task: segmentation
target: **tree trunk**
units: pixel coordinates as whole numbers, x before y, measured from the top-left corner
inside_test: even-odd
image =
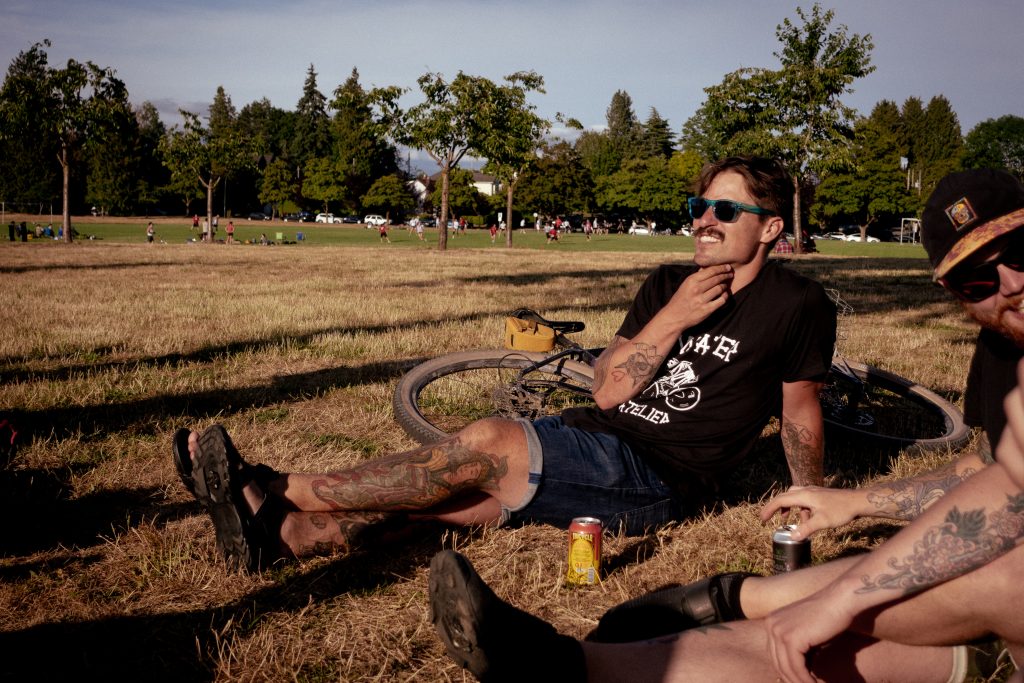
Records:
[[[794,189],[793,204],[793,220],[794,252],[798,254],[803,253],[803,240],[802,242],[803,233],[801,221],[801,204],[800,181],[797,174],[793,174],[792,177]]]
[[[446,251],[447,239],[447,220],[449,196],[449,179],[450,165],[446,163],[442,168],[442,192],[441,211],[438,228],[438,248],[442,251]]]
[[[64,241],[70,243],[72,239],[69,198],[70,172],[67,147],[62,145],[60,161],[62,168],[62,222]]]
[[[512,212],[513,202],[514,180],[508,182],[506,209],[506,247],[512,247],[513,237],[512,239],[513,227]]]

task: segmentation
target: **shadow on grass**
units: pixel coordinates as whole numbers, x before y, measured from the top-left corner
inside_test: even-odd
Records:
[[[0,634],[0,680],[40,680],[173,681],[184,683],[214,680],[217,634],[228,632],[221,640],[248,635],[248,625],[257,628],[265,614],[298,611],[315,602],[326,602],[348,593],[363,594],[382,590],[401,581],[407,581],[441,549],[441,535],[429,535],[398,550],[352,554],[303,572],[292,569],[278,570],[280,581],[221,607],[168,614],[111,617],[92,620],[42,624]]]
[[[183,503],[167,505],[162,488],[154,487],[110,490],[106,489],[73,498],[69,497],[72,479],[89,468],[85,464],[53,469],[0,470],[0,519],[18,521],[6,525],[0,545],[0,557],[20,556],[60,548],[84,548],[104,542],[104,538],[118,535],[147,519],[156,519],[162,524],[194,513],[198,505]],[[6,570],[0,567],[0,577],[5,576]]]

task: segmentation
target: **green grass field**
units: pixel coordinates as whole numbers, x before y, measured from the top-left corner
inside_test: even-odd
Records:
[[[277,221],[257,222],[242,219],[235,222],[235,239],[244,245],[258,245],[262,233],[279,245],[309,247],[328,245],[349,246],[369,246],[382,244],[376,229],[367,229],[360,225],[331,225]],[[581,232],[562,236],[558,242],[548,243],[543,233],[531,229],[513,232],[513,247],[518,248],[541,248],[554,251],[693,252],[693,239],[685,236],[632,236],[619,234],[595,235],[589,242]],[[832,240],[816,241],[819,252],[825,255],[844,256],[913,258],[925,256],[923,248],[918,244],[845,242]],[[91,235],[97,240],[130,243],[145,243],[146,218],[131,220],[120,219],[116,222],[105,222],[101,219],[78,219],[73,222],[82,237],[87,239]],[[392,248],[436,249],[437,229],[427,229],[422,241],[406,226],[391,226],[388,233]],[[156,238],[170,244],[187,242],[197,238],[189,220],[160,218],[156,226]],[[489,232],[484,229],[471,229],[457,236],[449,235],[448,249],[505,247],[505,235],[499,234],[495,244],[491,243]],[[223,240],[227,221],[221,220],[217,237]]]

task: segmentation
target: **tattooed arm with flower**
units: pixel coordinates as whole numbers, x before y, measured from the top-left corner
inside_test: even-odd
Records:
[[[892,633],[879,633],[879,620],[889,606],[984,567],[1011,553],[1020,556],[1024,539],[1024,398],[1018,387],[1007,398],[1005,404],[1009,422],[997,449],[996,461],[944,496],[894,537],[862,559],[816,594],[772,613],[767,619],[771,655],[783,680],[809,682],[814,680],[808,672],[807,655],[813,648],[848,630],[894,640]],[[976,600],[980,618],[986,609],[996,609],[992,595],[962,595],[963,600]],[[1010,634],[1019,641],[1024,643],[1024,634]],[[1018,368],[1018,377],[1024,381],[1024,371]],[[901,634],[910,641],[915,634]]]

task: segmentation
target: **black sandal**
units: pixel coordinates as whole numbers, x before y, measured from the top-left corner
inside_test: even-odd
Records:
[[[172,440],[172,451],[175,468],[182,483],[191,494],[198,499],[193,478],[193,469],[192,462],[188,447],[188,439],[191,431],[182,427],[176,431]],[[267,491],[270,482],[280,476],[279,472],[264,464],[252,465],[244,461],[232,445],[228,452],[228,459],[233,468],[239,466],[246,471],[244,475],[245,482],[254,481],[262,490]],[[224,438],[231,443],[225,431]],[[218,425],[217,429],[224,430]]]
[[[283,556],[279,529],[287,512],[283,500],[266,492],[266,482],[278,475],[268,466],[252,466],[244,462],[222,426],[214,425],[200,434],[197,445],[195,466],[192,472],[195,495],[208,511],[214,524],[218,549],[223,555],[230,569],[255,572],[268,567]],[[255,482],[263,488],[265,498],[256,513],[251,513],[242,489],[250,482]]]
[[[173,461],[178,475],[185,488],[195,497],[197,497],[192,475],[192,463],[188,448],[188,439],[190,434],[190,430],[182,428],[176,431],[172,440],[172,447]]]

